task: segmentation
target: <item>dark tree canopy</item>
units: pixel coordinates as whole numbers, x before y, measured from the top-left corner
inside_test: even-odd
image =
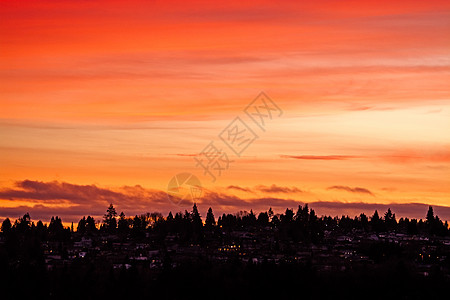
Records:
[[[106,213],[103,218],[103,223],[106,229],[110,231],[112,231],[116,229],[117,225],[117,219],[116,221],[117,214],[116,210],[113,205],[112,202],[107,209]]]
[[[2,223],[2,224],[1,228],[2,232],[7,233],[11,230],[12,226],[12,225],[9,218],[6,218]]]
[[[209,207],[206,217],[205,222],[205,227],[209,229],[213,228],[216,224],[216,223],[213,212],[211,207]]]

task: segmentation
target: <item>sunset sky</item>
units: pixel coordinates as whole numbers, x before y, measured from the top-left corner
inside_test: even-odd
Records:
[[[450,221],[450,1],[444,1],[167,1],[0,1],[0,220],[6,217],[15,218],[29,211],[33,219],[47,221],[56,214],[66,222],[76,222],[84,215],[102,216],[110,202],[127,215],[156,211],[164,213],[182,211],[192,205],[177,205],[169,200],[166,193],[169,180],[178,173],[188,172],[197,176],[205,190],[198,204],[203,217],[210,205],[216,214],[248,210],[262,211],[272,207],[277,213],[307,202],[320,215],[353,215],[391,208],[399,216],[424,218],[429,204],[441,218]],[[237,157],[218,136],[237,116],[259,137]],[[212,142],[226,152],[232,162],[214,182],[196,163],[195,157]],[[267,119],[264,132],[243,111],[263,91],[283,112]]]

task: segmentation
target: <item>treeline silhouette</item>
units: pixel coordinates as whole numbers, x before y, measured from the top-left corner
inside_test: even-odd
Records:
[[[174,215],[170,211],[166,218],[160,213],[156,212],[126,217],[124,213],[117,214],[116,210],[111,203],[100,223],[90,216],[80,218],[75,231],[74,224],[69,228],[63,226],[62,219],[57,216],[52,217],[48,225],[39,220],[36,224],[32,221],[28,213],[18,219],[12,224],[8,217],[2,223],[1,229],[4,236],[12,235],[36,239],[42,241],[69,241],[73,234],[85,236],[104,235],[117,235],[123,238],[142,239],[149,233],[158,238],[163,238],[170,234],[176,234],[180,242],[202,242],[205,234],[212,235],[225,231],[254,230],[263,229],[275,231],[283,239],[290,239],[296,242],[301,241],[316,243],[323,239],[325,231],[338,231],[343,233],[355,231],[359,231],[379,233],[384,232],[393,232],[414,235],[420,234],[425,235],[446,236],[450,234],[447,220],[443,222],[435,213],[430,205],[425,220],[404,218],[397,219],[394,213],[389,208],[381,217],[377,210],[369,217],[363,213],[353,218],[346,216],[336,217],[326,216],[318,217],[313,209],[309,209],[308,204],[303,206],[299,205],[297,211],[287,208],[283,214],[275,214],[272,209],[256,214],[252,211],[233,214],[224,214],[216,220],[212,208],[208,209],[204,223],[195,203],[191,211],[178,212]]]
[[[8,218],[2,221],[0,239],[0,294],[6,298],[17,296],[42,299],[154,298],[163,299],[185,299],[211,297],[218,299],[291,298],[294,290],[296,298],[304,299],[331,298],[343,299],[378,298],[381,292],[383,298],[420,299],[433,298],[446,292],[450,280],[448,273],[443,273],[439,265],[449,268],[449,258],[441,262],[429,261],[434,264],[429,277],[417,276],[416,262],[427,262],[417,258],[415,250],[422,251],[422,243],[414,246],[376,241],[356,246],[362,253],[368,255],[374,263],[356,264],[347,269],[325,273],[316,272],[311,259],[300,261],[282,260],[278,263],[271,263],[266,260],[259,264],[239,259],[239,255],[232,255],[225,261],[215,259],[203,254],[220,245],[230,244],[232,233],[257,233],[254,237],[271,235],[282,244],[312,245],[321,244],[333,248],[333,242],[325,242],[327,233],[380,233],[391,232],[440,238],[450,235],[447,222],[440,221],[430,206],[424,220],[402,218],[398,220],[390,209],[380,216],[376,210],[372,216],[341,217],[319,216],[307,204],[298,207],[296,211],[287,208],[283,214],[276,214],[271,210],[256,213],[252,211],[233,214],[223,214],[216,219],[211,207],[203,219],[194,203],[192,210],[163,216],[159,213],[149,213],[127,217],[123,212],[119,214],[111,203],[102,219],[96,221],[92,216],[82,217],[77,224],[65,228],[59,216],[52,217],[47,226],[41,221],[33,222],[28,213],[13,222]],[[130,263],[128,258],[114,251],[111,240],[120,245],[128,243],[134,245],[133,251],[139,251],[137,245],[141,242],[151,245],[152,249],[159,249],[163,267],[155,271],[147,265],[137,263],[128,268],[114,268],[114,261]],[[173,238],[172,243],[189,247],[200,245],[206,250],[174,267],[171,262],[174,257],[166,248],[167,238]],[[84,258],[70,256],[69,252],[74,242],[85,239],[95,242],[91,255]],[[58,254],[60,263],[58,268],[48,268],[47,260],[54,254]],[[439,252],[450,257],[449,249],[440,247]],[[278,249],[275,255],[290,255],[286,250]],[[430,239],[431,248],[434,242]]]

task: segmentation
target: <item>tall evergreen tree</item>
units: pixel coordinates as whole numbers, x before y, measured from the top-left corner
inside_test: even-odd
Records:
[[[96,223],[94,218],[90,216],[89,215],[86,219],[86,223],[85,228],[87,234],[89,235],[94,234],[97,230]]]
[[[196,229],[201,228],[203,224],[202,223],[201,217],[198,211],[198,209],[196,204],[195,202],[192,209],[191,220],[195,230]]]
[[[270,207],[267,213],[268,215],[269,221],[270,223],[274,215],[273,209]]]
[[[289,223],[293,220],[294,214],[292,209],[287,208],[284,215],[281,216],[281,222],[284,223]]]
[[[117,219],[116,221],[117,214],[116,210],[113,205],[112,203],[111,203],[108,208],[106,214],[104,215],[103,222],[107,230],[112,231],[116,229],[117,225]]]
[[[86,219],[83,215],[83,218],[78,222],[77,231],[78,233],[83,234],[86,232]]]
[[[367,216],[363,213],[361,213],[359,219],[360,224],[361,228],[365,230],[366,231],[368,230],[368,226],[369,222]]]
[[[211,207],[210,207],[207,212],[206,218],[205,221],[205,227],[209,229],[213,228],[216,224],[216,223],[213,212]]]
[[[396,227],[397,223],[395,215],[395,212],[394,215],[389,207],[388,209],[384,216],[384,220],[387,230],[394,230]]]
[[[11,222],[9,218],[7,218],[2,222],[2,226],[1,228],[2,232],[6,234],[9,233],[12,227],[12,226]]]
[[[121,212],[119,216],[118,227],[118,231],[122,234],[126,234],[128,232],[129,228],[129,223],[125,216],[124,212]]]
[[[268,225],[269,221],[269,217],[267,212],[262,212],[258,215],[257,222],[259,225],[264,227]]]
[[[28,231],[31,227],[32,221],[31,223],[31,219],[29,213],[25,213],[24,216],[15,221],[15,226],[14,226],[19,232],[20,233],[24,233]]]
[[[431,225],[434,221],[435,220],[434,213],[432,206],[429,206],[428,213],[427,211],[426,219],[427,223]]]
[[[378,232],[382,230],[382,220],[380,218],[377,210],[376,209],[372,217],[371,218],[371,222],[372,230]]]

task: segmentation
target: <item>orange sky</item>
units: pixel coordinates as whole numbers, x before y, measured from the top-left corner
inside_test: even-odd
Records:
[[[423,218],[427,209],[408,210],[408,203],[432,204],[443,218],[450,220],[450,59],[450,1],[56,1],[6,1],[0,0],[0,217],[16,217],[29,210],[34,218],[46,218],[56,213],[73,222],[84,214],[101,215],[110,201],[127,214],[158,210],[164,213],[185,209],[172,203],[163,194],[171,177],[180,172],[191,172],[199,178],[206,189],[201,208],[205,211],[210,204],[217,212],[292,207],[304,202],[317,203],[318,214],[353,214],[385,205],[398,205],[399,214]],[[239,115],[259,136],[240,157],[229,154],[234,163],[214,182],[195,165],[194,157],[212,141],[225,148],[218,135]],[[262,90],[283,110],[283,115],[270,121],[263,133],[242,111]]]

